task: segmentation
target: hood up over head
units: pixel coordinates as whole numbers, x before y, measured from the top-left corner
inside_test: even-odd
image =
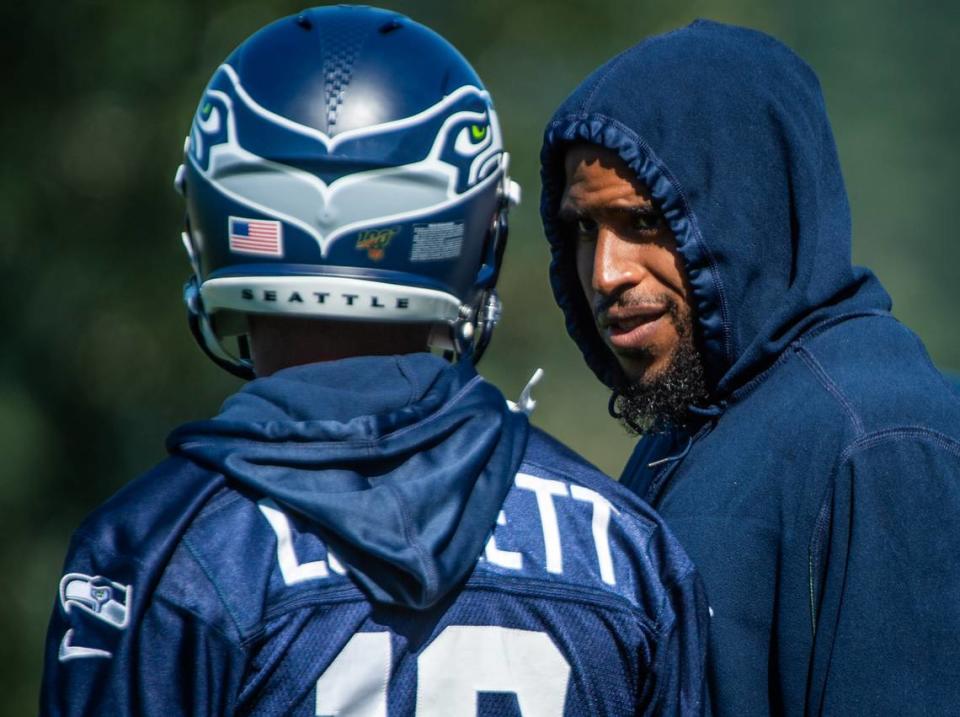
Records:
[[[595,71],[565,100],[547,126],[541,156],[543,188],[541,214],[552,251],[551,282],[570,334],[599,378],[611,387],[619,376],[617,363],[597,332],[576,276],[573,241],[566,237],[557,216],[565,185],[564,156],[570,145],[589,142],[615,151],[648,187],[673,231],[691,289],[698,347],[702,354],[713,401],[720,401],[771,365],[792,341],[817,328],[852,315],[889,311],[890,299],[870,270],[852,266],[850,213],[833,137],[818,81],[812,70],[786,46],[761,32],[699,20],[690,26],[649,39],[617,56]]]
[[[480,554],[520,464],[529,428],[525,414],[511,411],[497,389],[480,378],[468,361],[452,365],[428,353],[393,357],[366,357],[295,367],[252,382],[226,402],[216,419],[182,425],[167,440],[170,453],[181,455],[287,507],[313,523],[356,580],[377,601],[418,608],[432,606],[468,575]]]

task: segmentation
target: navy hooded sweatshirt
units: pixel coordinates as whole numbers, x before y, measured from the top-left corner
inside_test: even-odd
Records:
[[[547,127],[542,155],[542,214],[552,251],[551,279],[569,331],[598,378],[612,386],[618,366],[596,331],[576,278],[572,246],[556,216],[565,184],[563,154],[574,143],[591,143],[614,150],[650,189],[673,233],[686,275],[711,396],[708,405],[691,407],[690,430],[641,439],[621,479],[662,514],[702,573],[712,608],[709,678],[713,707],[719,714],[956,714],[960,709],[960,407],[957,393],[933,366],[918,338],[891,316],[891,301],[871,271],[851,265],[851,222],[842,176],[818,81],[808,65],[772,37],[750,30],[700,20],[682,29],[646,40],[601,66],[564,101]]]
[[[41,713],[45,715],[383,715],[512,714],[574,715],[699,714],[703,708],[707,605],[692,565],[652,511],[632,494],[536,429],[465,361],[453,366],[427,353],[400,357],[366,357],[290,368],[252,382],[226,402],[217,418],[183,425],[168,437],[171,459],[131,484],[90,517],[73,538],[48,635]]]

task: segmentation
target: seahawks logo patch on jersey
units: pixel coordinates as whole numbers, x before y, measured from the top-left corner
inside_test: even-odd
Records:
[[[100,645],[94,646],[86,641],[99,637],[103,631],[99,628],[105,626],[109,628],[108,632],[125,629],[129,623],[129,604],[133,586],[120,584],[102,576],[93,576],[81,573],[67,573],[61,580],[59,590],[60,605],[71,626],[65,633],[60,645],[59,658],[61,662],[81,658],[112,658],[113,652]],[[78,644],[78,630],[82,632],[84,637],[82,644]]]

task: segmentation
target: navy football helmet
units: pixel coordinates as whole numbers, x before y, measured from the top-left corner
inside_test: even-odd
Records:
[[[366,7],[338,6],[312,9],[268,25],[241,44],[214,73],[198,105],[175,183],[187,200],[187,227],[182,237],[194,270],[183,294],[194,335],[213,361],[239,376],[253,376],[246,343],[247,313],[267,313],[332,319],[431,323],[436,346],[479,359],[501,312],[495,286],[506,239],[508,207],[519,202],[519,187],[507,177],[508,160],[491,98],[466,60],[441,36],[397,13]]]

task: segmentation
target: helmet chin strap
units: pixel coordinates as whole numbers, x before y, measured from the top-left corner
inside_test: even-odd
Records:
[[[188,324],[191,332],[196,342],[203,351],[216,365],[241,379],[251,380],[256,377],[251,361],[237,358],[231,356],[224,351],[210,324],[210,320],[203,307],[197,276],[190,277],[184,286],[183,297],[187,310]]]
[[[227,353],[222,347],[204,307],[200,290],[200,270],[199,261],[191,238],[188,217],[186,230],[181,233],[181,239],[188,256],[193,273],[184,285],[183,292],[183,299],[187,312],[188,326],[196,342],[206,355],[219,367],[244,380],[252,380],[255,376],[252,361],[235,358]],[[182,182],[181,173],[178,169],[175,185],[180,186]]]
[[[472,344],[472,359],[474,363],[479,362],[490,343],[495,328],[502,314],[502,306],[501,301],[495,289],[491,288],[483,293],[478,311],[475,331],[475,338]]]
[[[519,205],[521,197],[520,185],[509,178],[510,155],[504,151],[502,162],[502,176],[499,193],[499,207],[493,220],[490,242],[490,262],[480,270],[490,272],[486,278],[488,288],[482,292],[475,306],[454,329],[454,340],[460,359],[467,355],[475,364],[482,358],[492,338],[492,334],[502,315],[502,303],[495,288],[498,278],[508,238],[508,216],[510,208]]]

